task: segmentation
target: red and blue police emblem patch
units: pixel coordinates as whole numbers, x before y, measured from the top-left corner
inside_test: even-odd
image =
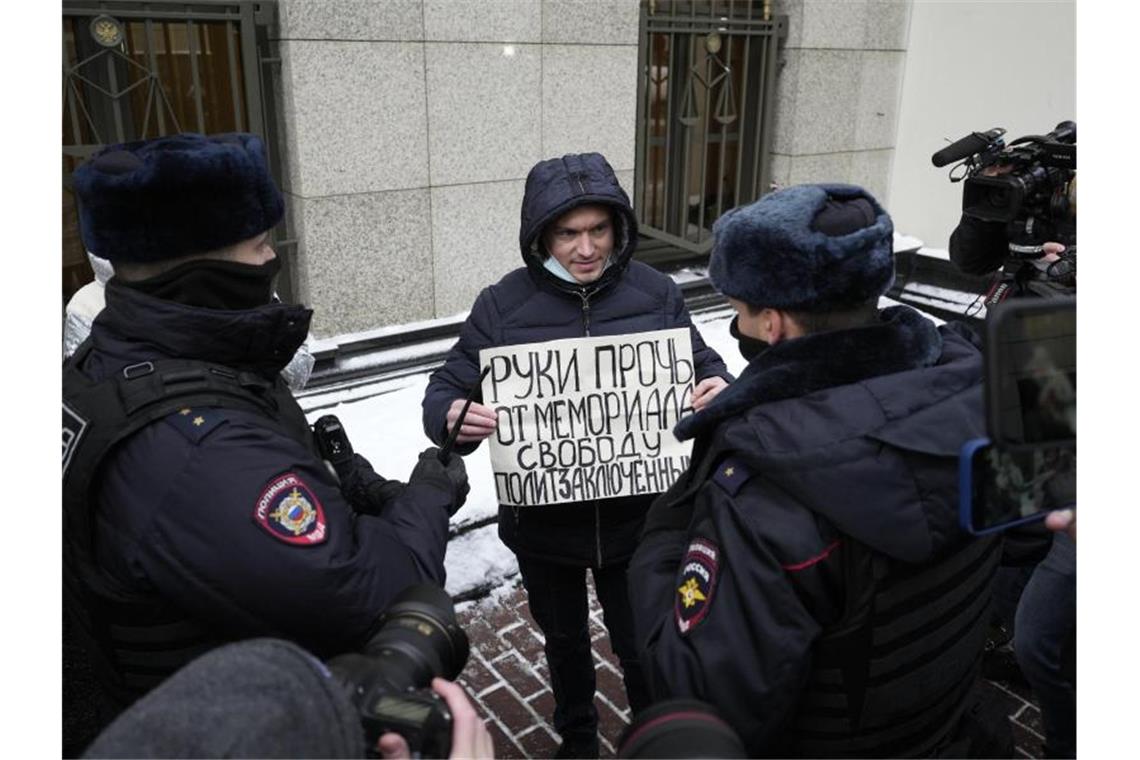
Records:
[[[313,491],[295,473],[287,473],[278,477],[266,487],[257,501],[253,520],[272,536],[286,543],[304,546],[320,544],[327,539],[327,525],[322,506]]]
[[[697,538],[690,543],[683,562],[677,589],[677,598],[675,604],[675,618],[680,634],[687,634],[703,620],[707,614],[717,585],[717,573],[719,565],[719,551],[715,544],[705,539]]]

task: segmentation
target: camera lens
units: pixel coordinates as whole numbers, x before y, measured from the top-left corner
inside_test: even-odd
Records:
[[[394,687],[404,689],[426,687],[436,675],[453,681],[464,668],[469,654],[469,641],[457,622],[451,599],[442,588],[427,583],[407,588],[399,594],[383,615],[381,627],[364,648],[365,654],[377,658]]]
[[[442,588],[428,583],[407,588],[397,595],[378,623],[380,627],[361,652],[342,654],[327,663],[330,671],[343,686],[359,711],[367,742],[370,747],[386,732],[394,731],[404,737],[415,756],[446,757],[450,754],[451,716],[444,701],[427,688],[434,676],[454,680],[465,666],[469,651],[468,639],[457,623],[452,600]]]
[[[749,757],[739,737],[711,706],[701,701],[678,699],[658,703],[641,712],[622,734],[617,754],[618,758],[744,758]]]

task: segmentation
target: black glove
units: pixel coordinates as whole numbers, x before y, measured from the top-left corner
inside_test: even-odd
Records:
[[[449,509],[449,515],[454,515],[463,505],[470,490],[466,469],[461,457],[452,453],[446,465],[438,460],[438,447],[430,447],[419,454],[419,460],[408,479],[408,485],[419,483],[436,485],[453,494],[452,505]]]
[[[368,460],[358,454],[354,454],[352,460],[339,468],[342,492],[356,512],[379,516],[386,506],[391,503],[401,495],[406,486],[401,482],[384,478],[375,472]]]

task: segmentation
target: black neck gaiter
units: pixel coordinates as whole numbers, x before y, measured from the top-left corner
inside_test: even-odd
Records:
[[[256,265],[213,259],[196,259],[149,279],[131,282],[120,280],[126,286],[153,297],[190,306],[221,310],[245,310],[263,306],[271,302],[274,290],[273,282],[281,267],[280,259],[275,257],[264,264]]]
[[[750,362],[757,356],[770,348],[770,344],[762,340],[741,333],[738,326],[738,321],[739,317],[737,314],[732,320],[730,324],[730,333],[738,342],[738,347],[741,354],[746,361]]]

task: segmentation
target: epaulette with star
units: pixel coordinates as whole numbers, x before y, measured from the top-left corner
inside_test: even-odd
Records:
[[[165,418],[169,423],[193,443],[198,443],[215,428],[226,421],[226,417],[221,409],[212,407],[185,407]]]
[[[734,456],[729,456],[722,461],[712,473],[712,480],[733,497],[753,475],[752,471],[739,459]]]

